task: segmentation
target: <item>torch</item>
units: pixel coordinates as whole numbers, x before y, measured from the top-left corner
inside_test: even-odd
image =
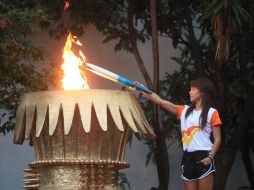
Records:
[[[92,64],[90,63],[84,63],[87,65],[82,65],[81,68],[84,68],[98,75],[108,79],[117,83],[119,83],[126,86],[135,88],[140,91],[150,94],[154,93],[153,92],[143,86],[132,81],[124,77],[110,71],[100,67]]]

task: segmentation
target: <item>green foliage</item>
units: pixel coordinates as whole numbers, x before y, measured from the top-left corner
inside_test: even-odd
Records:
[[[120,171],[118,177],[118,181],[119,189],[122,190],[127,190],[131,188],[130,184],[125,174],[121,172]]]
[[[229,14],[230,14],[229,18],[229,22],[234,31],[236,31],[241,30],[241,29],[243,25],[248,23],[251,19],[251,15],[247,12],[243,5],[242,1],[238,0],[230,0],[229,3]],[[203,18],[206,19],[210,20],[210,22],[214,24],[217,20],[218,18],[223,17],[224,1],[218,0],[208,0],[207,3],[206,10],[204,11]]]
[[[76,1],[71,1],[69,9],[65,13],[63,8],[64,0],[48,1],[50,0],[42,0],[39,2],[47,8],[47,13],[52,16],[52,17],[55,22],[50,28],[50,34],[55,37],[60,38],[64,35],[69,31],[72,31],[75,35],[79,36],[85,31],[85,27],[91,24],[95,25],[98,31],[102,32],[105,37],[103,41],[105,43],[112,40],[116,40],[115,51],[124,50],[128,51],[128,52],[132,51],[131,48],[129,36],[128,25],[127,13],[128,9],[128,3],[123,0],[118,0],[114,1],[108,0],[93,1],[93,0],[84,1],[80,0]],[[143,25],[143,20],[146,20],[149,13],[149,4],[144,1],[137,2],[135,12],[135,25],[139,28]],[[149,36],[142,26],[140,30],[136,29],[137,41],[140,42],[145,43]]]
[[[45,76],[43,68],[39,69],[36,69],[35,63],[40,63],[43,59],[43,50],[40,48],[32,46],[29,40],[32,34],[42,26],[44,26],[48,23],[47,17],[41,9],[36,9],[33,1],[25,1],[19,4],[19,1],[1,0],[0,3],[0,46],[0,111],[0,133],[6,134],[5,133],[13,129],[15,120],[15,112],[22,92],[48,88],[47,87],[46,80],[42,80]]]

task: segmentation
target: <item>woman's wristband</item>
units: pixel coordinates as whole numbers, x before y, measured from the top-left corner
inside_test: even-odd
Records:
[[[214,158],[214,155],[211,153],[210,152],[208,156],[213,162]]]

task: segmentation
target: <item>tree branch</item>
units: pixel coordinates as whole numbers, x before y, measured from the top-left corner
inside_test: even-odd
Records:
[[[134,55],[136,59],[141,72],[149,88],[152,89],[153,86],[152,83],[151,79],[146,69],[143,61],[139,52],[137,45],[137,40],[135,32],[135,29],[133,24],[134,6],[134,0],[130,0],[129,2],[128,13],[128,26],[130,38],[130,41],[132,46],[132,50]]]
[[[156,141],[156,147],[155,152],[156,150],[155,156],[158,174],[159,180],[159,188],[157,189],[168,189],[169,179],[169,160],[167,150],[167,146],[165,140],[165,136],[160,128],[161,125],[160,112],[159,106],[157,104],[153,104],[153,127],[155,132],[157,136]],[[159,60],[158,42],[157,21],[157,16],[156,9],[157,11],[156,5],[157,1],[155,0],[150,0],[151,25],[152,44],[153,60],[153,88],[154,92],[158,93],[159,75]]]
[[[196,73],[196,75],[200,77],[205,75],[204,73],[204,69],[201,56],[202,52],[202,51],[196,39],[195,33],[194,33],[192,21],[194,20],[191,17],[191,15],[186,1],[184,0],[182,2],[184,6],[183,5],[185,19],[186,19],[187,28],[189,41],[190,41],[190,45],[193,57],[194,57]]]
[[[159,62],[158,45],[158,38],[157,25],[157,21],[156,4],[156,0],[150,0],[151,22],[152,40],[153,64],[153,89],[157,94],[158,89],[159,77]]]

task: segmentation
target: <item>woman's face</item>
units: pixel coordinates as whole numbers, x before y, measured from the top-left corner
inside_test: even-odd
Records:
[[[200,100],[201,100],[201,94],[198,88],[194,87],[191,87],[191,89],[189,93],[190,97],[190,101],[192,102],[196,102]]]

